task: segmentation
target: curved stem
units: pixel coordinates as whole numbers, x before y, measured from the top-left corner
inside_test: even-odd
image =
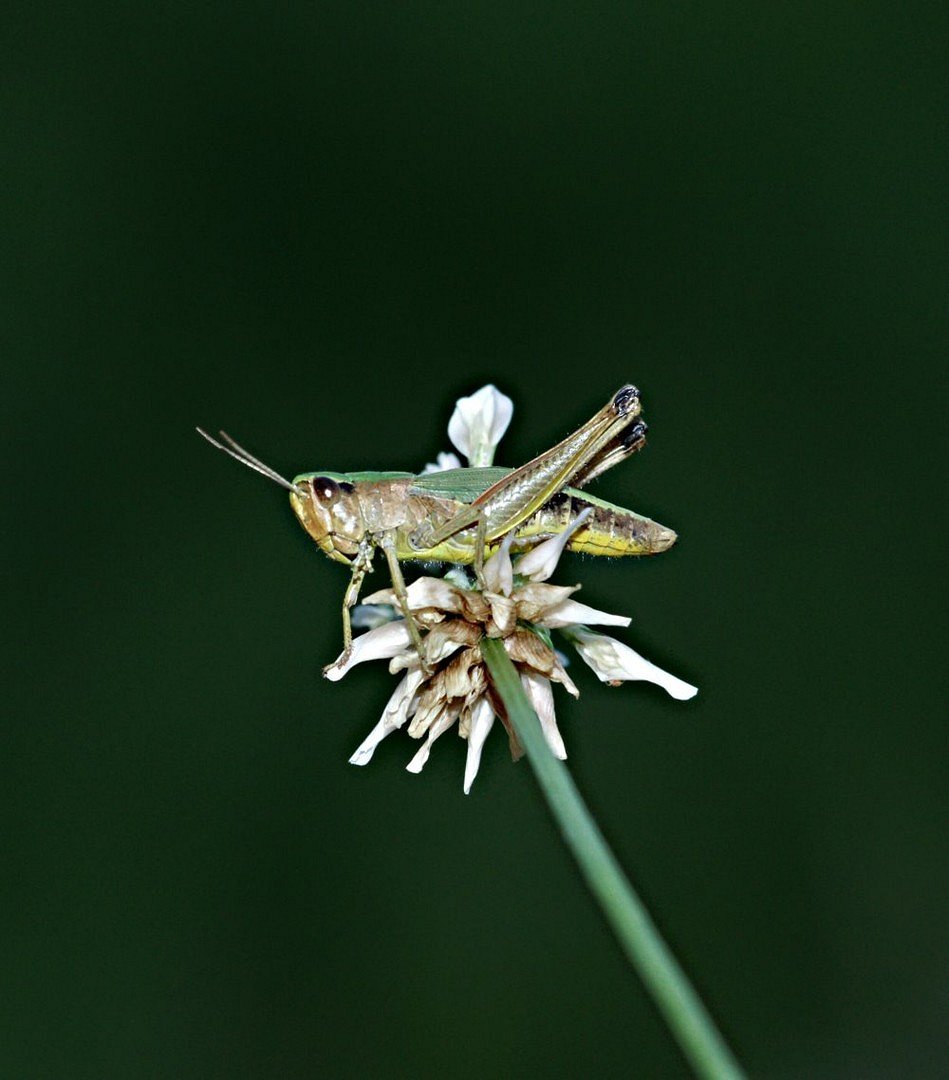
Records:
[[[507,709],[508,718],[525,751],[551,811],[590,888],[618,938],[623,949],[646,986],[697,1076],[714,1080],[738,1080],[745,1076],[694,988],[672,954],[605,841],[564,764],[551,753],[513,665],[500,640],[484,638],[480,647],[494,686]]]

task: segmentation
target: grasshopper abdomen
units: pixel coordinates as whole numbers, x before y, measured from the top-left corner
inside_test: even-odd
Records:
[[[627,509],[572,489],[568,489],[553,497],[517,531],[518,537],[531,537],[539,539],[545,534],[554,535],[563,531],[588,507],[593,511],[585,523],[573,536],[567,546],[572,551],[607,557],[637,556],[655,554],[666,550],[675,543],[677,536],[673,530]]]

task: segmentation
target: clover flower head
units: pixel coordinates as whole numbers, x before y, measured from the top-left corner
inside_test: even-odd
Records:
[[[570,538],[592,512],[588,508],[563,532],[512,559],[510,533],[484,565],[482,588],[463,567],[454,567],[443,577],[423,576],[408,586],[408,606],[425,633],[426,672],[412,643],[405,619],[397,617],[398,601],[391,587],[370,595],[353,613],[353,626],[368,628],[325,674],[334,682],[365,660],[385,659],[399,680],[376,725],[349,760],[354,764],[367,765],[381,740],[407,725],[408,735],[423,742],[406,768],[416,774],[425,766],[435,741],[453,726],[468,743],[463,789],[467,795],[478,771],[484,743],[497,718],[506,729],[514,759],[523,752],[488,675],[479,646],[484,637],[500,638],[520,677],[524,691],[538,717],[549,748],[559,759],[567,756],[555,715],[553,683],[577,698],[580,693],[565,668],[565,659],[554,647],[552,632],[560,633],[601,680],[615,686],[627,680],[648,680],[682,701],[696,695],[697,689],[654,665],[623,643],[589,626],[629,626],[630,618],[597,610],[573,598],[580,586],[556,586],[548,583]],[[448,428],[454,445],[474,463],[489,463],[512,415],[511,400],[489,385],[459,401]]]

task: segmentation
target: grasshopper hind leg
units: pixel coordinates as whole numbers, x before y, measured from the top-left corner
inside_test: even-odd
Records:
[[[477,582],[482,591],[486,589],[486,584],[484,576],[485,548],[486,544],[487,522],[486,516],[482,515],[478,518],[475,541],[474,571]]]

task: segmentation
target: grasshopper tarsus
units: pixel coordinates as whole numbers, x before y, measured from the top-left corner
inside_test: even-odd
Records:
[[[345,650],[336,660],[329,664],[323,665],[322,672],[324,678],[330,678],[330,673],[336,668],[344,666],[348,659],[349,658]]]

